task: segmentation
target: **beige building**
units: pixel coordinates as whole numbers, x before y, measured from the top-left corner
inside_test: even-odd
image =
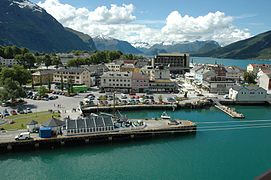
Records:
[[[106,66],[109,70],[109,71],[120,72],[120,70],[122,63],[117,63],[111,62],[113,63],[107,63],[105,64]]]
[[[260,69],[271,69],[271,65],[267,64],[249,64],[247,67],[247,72],[250,72],[256,74],[258,73]]]
[[[91,73],[85,68],[77,68],[74,67],[70,68],[63,68],[56,70],[53,76],[53,82],[56,83],[61,83],[62,80],[64,83],[68,83],[69,81],[73,84],[80,85],[84,84],[89,87],[92,86]]]
[[[53,78],[54,70],[40,70],[32,74],[32,79],[33,85],[37,85],[48,84],[49,82],[53,82]]]
[[[268,91],[270,91],[271,89],[271,70],[269,71],[264,71],[261,76],[260,76],[258,80],[259,86]]]

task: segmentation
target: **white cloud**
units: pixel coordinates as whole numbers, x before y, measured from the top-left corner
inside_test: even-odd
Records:
[[[161,28],[149,27],[156,21],[144,20],[137,21],[135,16],[133,15],[135,8],[132,4],[127,5],[123,4],[120,6],[113,4],[109,7],[103,6],[97,7],[95,10],[91,11],[85,8],[77,8],[70,5],[61,3],[59,0],[46,0],[43,2],[39,2],[38,4],[65,26],[88,34],[92,36],[96,36],[101,34],[131,42],[147,42],[150,44],[165,42],[166,43],[201,40],[214,40],[223,45],[236,41],[247,38],[251,36],[247,29],[243,30],[236,28],[233,24],[234,18],[230,16],[226,16],[223,12],[208,13],[206,16],[193,17],[186,15],[182,16],[178,11],[171,12],[163,23],[163,20],[159,20],[160,25],[165,25]]]

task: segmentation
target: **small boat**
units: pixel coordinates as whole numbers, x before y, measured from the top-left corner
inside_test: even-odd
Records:
[[[168,120],[172,119],[171,118],[166,112],[163,112],[161,116],[161,119]]]

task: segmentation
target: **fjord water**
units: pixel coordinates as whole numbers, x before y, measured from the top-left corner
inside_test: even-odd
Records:
[[[22,153],[4,154],[0,156],[0,169],[1,179],[193,179],[203,180],[208,179],[222,180],[235,179],[252,179],[271,168],[271,144],[270,140],[271,132],[271,128],[262,128],[256,129],[253,128],[249,129],[232,130],[216,131],[200,131],[193,135],[151,139],[143,140],[136,140],[119,143],[112,143],[97,145],[84,146],[72,148],[63,148],[45,151],[37,151]],[[214,108],[199,110],[181,110],[167,113],[174,118],[187,119],[197,122],[226,122],[233,121],[233,119]],[[235,106],[236,109],[244,114],[249,121],[258,120],[271,119],[271,107],[241,106]],[[124,112],[130,118],[146,118],[159,117],[163,111],[140,111],[136,112]],[[235,125],[241,124],[240,120],[235,120]],[[199,124],[200,128],[208,124]],[[222,124],[214,124],[211,126],[224,125]]]
[[[208,63],[213,64],[217,63],[218,64],[222,64],[226,66],[237,66],[243,69],[246,69],[247,65],[250,64],[271,64],[271,60],[258,60],[252,59],[248,60],[248,59],[243,60],[237,59],[222,59],[206,57],[192,57],[190,58],[191,62],[204,64]]]

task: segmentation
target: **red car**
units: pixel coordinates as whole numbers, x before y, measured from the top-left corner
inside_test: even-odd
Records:
[[[17,112],[14,110],[13,110],[9,112],[11,113],[9,114],[13,115],[17,115]]]

